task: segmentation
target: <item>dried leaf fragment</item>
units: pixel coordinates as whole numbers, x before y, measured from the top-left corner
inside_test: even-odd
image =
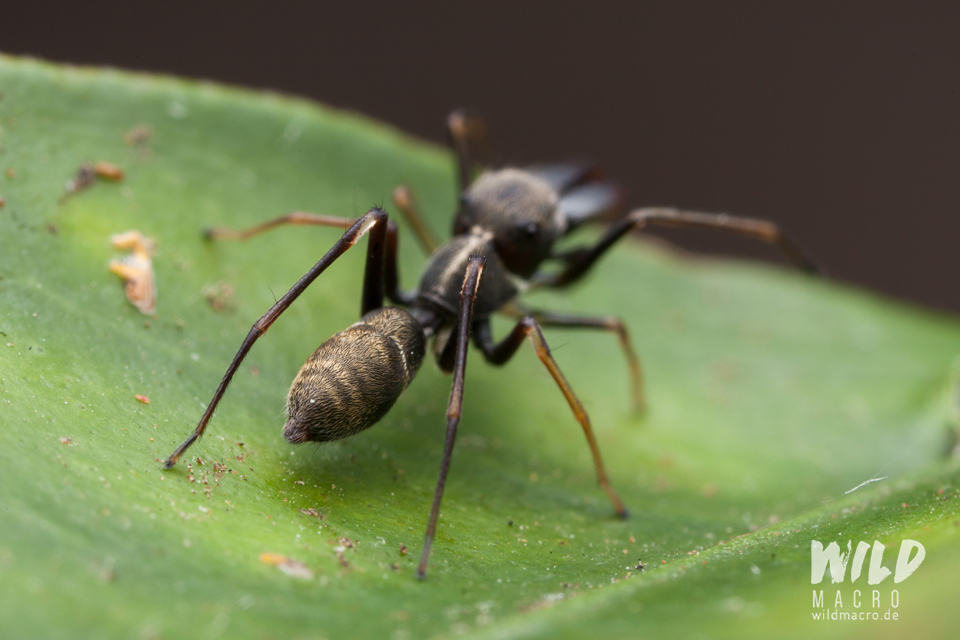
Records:
[[[303,563],[283,555],[271,553],[262,553],[260,556],[260,561],[269,565],[275,566],[287,575],[294,577],[305,579],[313,579],[314,573]]]
[[[111,241],[115,248],[132,251],[131,255],[111,262],[109,267],[112,272],[125,280],[125,291],[128,299],[142,314],[151,315],[156,314],[156,299],[157,295],[154,274],[151,257],[155,248],[154,240],[145,237],[138,231],[134,230],[112,236]]]
[[[82,164],[73,178],[66,183],[65,188],[66,193],[64,199],[68,196],[73,195],[89,187],[99,178],[116,182],[122,180],[124,176],[123,170],[117,165],[113,163],[104,161],[99,161],[93,164],[86,162]]]
[[[96,180],[97,174],[92,164],[88,163],[84,163],[80,167],[74,177],[66,183],[65,188],[67,195],[74,194],[87,188]]]
[[[104,161],[100,161],[94,164],[93,169],[97,177],[113,181],[119,181],[123,179],[124,173],[120,167],[112,163]]]

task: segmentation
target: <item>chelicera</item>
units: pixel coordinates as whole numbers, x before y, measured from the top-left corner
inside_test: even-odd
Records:
[[[314,225],[346,228],[346,232],[316,264],[254,324],[233,359],[193,433],[168,458],[163,466],[170,470],[188,448],[200,438],[232,378],[253,345],[312,282],[365,235],[369,235],[362,291],[361,320],[322,343],[297,374],[288,394],[284,437],[291,443],[331,441],[346,438],[372,426],[384,416],[411,381],[425,358],[431,338],[438,367],[453,375],[443,455],[417,575],[425,576],[462,409],[466,363],[470,337],[487,361],[498,366],[507,362],[527,339],[562,392],[587,439],[599,481],[618,517],[627,517],[627,511],[608,479],[587,412],[563,375],[541,330],[545,326],[597,329],[616,333],[627,360],[635,409],[643,408],[642,371],[622,321],[612,316],[583,316],[525,309],[517,299],[529,287],[562,288],[580,280],[615,243],[631,231],[651,225],[721,229],[774,244],[798,267],[815,273],[814,263],[770,221],[659,208],[636,209],[616,220],[595,244],[557,253],[554,245],[581,225],[620,205],[621,191],[588,167],[567,165],[477,171],[476,153],[486,140],[481,120],[457,111],[448,118],[448,131],[459,161],[460,205],[453,224],[453,237],[441,245],[435,241],[413,205],[409,190],[400,186],[394,193],[394,203],[410,224],[429,258],[416,290],[409,292],[400,288],[397,261],[398,230],[383,209],[375,207],[356,220],[295,211],[247,230],[208,229],[209,239],[245,239],[281,225]],[[491,331],[491,316],[499,311],[519,318],[510,333],[498,342]],[[553,263],[560,267],[543,271],[542,266]]]

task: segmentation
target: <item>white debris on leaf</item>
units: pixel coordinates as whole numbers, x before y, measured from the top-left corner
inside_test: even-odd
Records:
[[[112,236],[111,241],[115,249],[130,250],[131,254],[119,260],[112,260],[109,266],[111,272],[123,278],[125,282],[125,290],[128,300],[142,313],[146,315],[152,315],[156,313],[156,301],[157,295],[153,268],[151,258],[155,249],[155,243],[153,239],[145,237],[138,231],[134,230]]]
[[[275,566],[287,575],[308,580],[314,578],[314,572],[303,563],[283,555],[271,553],[262,553],[259,560],[265,564]]]

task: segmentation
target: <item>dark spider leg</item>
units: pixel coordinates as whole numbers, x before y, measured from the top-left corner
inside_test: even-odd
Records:
[[[390,220],[387,225],[385,254],[384,255],[384,283],[386,296],[395,304],[408,307],[417,299],[416,291],[406,292],[400,288],[398,258],[398,230],[394,221]]]
[[[406,185],[400,185],[395,188],[392,195],[393,201],[413,230],[422,248],[427,255],[431,255],[439,245],[421,216],[415,203],[412,191]]]
[[[636,413],[641,413],[645,406],[645,397],[642,366],[631,343],[628,331],[622,320],[615,316],[590,316],[538,310],[531,310],[515,303],[511,306],[500,310],[512,317],[532,316],[541,326],[546,327],[552,326],[557,327],[599,329],[616,333],[630,372],[633,408]]]
[[[253,325],[227,369],[218,387],[194,431],[171,455],[164,463],[164,469],[171,469],[187,449],[204,434],[207,424],[239,366],[253,345],[270,327],[273,323],[326,268],[349,249],[365,234],[370,232],[371,237],[368,244],[367,263],[368,271],[365,277],[363,299],[364,313],[382,307],[383,301],[382,269],[388,217],[382,209],[374,208],[355,222],[321,259]],[[381,279],[379,283],[373,281],[377,278]]]
[[[552,356],[538,323],[534,317],[528,315],[519,321],[510,334],[501,343],[494,343],[491,328],[488,320],[478,321],[475,328],[475,340],[489,362],[496,365],[504,364],[514,355],[525,338],[529,338],[534,347],[537,356],[544,364],[562,392],[586,436],[593,458],[599,484],[606,492],[614,508],[615,513],[622,518],[627,517],[628,513],[619,497],[613,489],[609,482],[587,412],[569,385]]]
[[[460,193],[466,191],[472,182],[477,166],[485,164],[489,161],[490,149],[485,120],[476,116],[472,116],[462,110],[458,110],[451,113],[447,119],[447,130],[450,141],[457,155],[460,185]]]
[[[246,240],[274,228],[287,225],[336,227],[347,229],[356,223],[358,219],[303,212],[291,212],[255,226],[241,230],[217,227],[204,229],[204,237],[209,240]],[[394,221],[389,221],[386,228],[386,248],[384,265],[378,268],[385,273],[381,276],[371,277],[371,286],[386,286],[386,296],[395,304],[407,306],[416,298],[415,294],[402,291],[399,287],[399,272],[397,258],[398,232]],[[382,295],[379,296],[381,302],[372,308],[368,306],[366,293],[362,304],[363,313],[382,306]],[[370,298],[375,301],[378,297],[375,293]],[[368,254],[368,268],[371,267]],[[367,270],[368,275],[374,276]]]
[[[462,411],[464,381],[470,332],[473,321],[473,310],[486,258],[480,255],[471,255],[468,260],[468,264],[461,292],[461,298],[458,322],[456,328],[456,358],[453,373],[453,383],[447,411],[447,426],[443,457],[438,481],[425,535],[425,539],[417,574],[420,579],[424,578],[436,529],[440,505],[451,460],[458,425]]]
[[[560,258],[566,262],[566,267],[557,274],[535,274],[535,280],[538,285],[561,287],[576,281],[616,242],[631,230],[638,230],[650,225],[719,229],[758,239],[773,244],[781,250],[786,258],[805,271],[816,274],[822,271],[795,243],[785,236],[776,224],[763,220],[735,217],[724,214],[712,214],[682,211],[664,208],[637,209],[611,226],[604,236],[592,247],[584,247],[570,251]]]

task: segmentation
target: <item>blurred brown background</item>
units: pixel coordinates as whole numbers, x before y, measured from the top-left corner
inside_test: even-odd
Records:
[[[0,14],[0,50],[61,61],[162,72],[284,91],[370,114],[423,137],[443,141],[443,118],[452,107],[471,106],[487,116],[501,161],[520,162],[591,158],[628,188],[632,205],[661,204],[774,219],[788,229],[835,277],[930,306],[960,312],[960,260],[956,250],[960,229],[960,2],[667,2],[621,7],[592,2],[487,2],[455,7],[448,3],[262,3],[172,0],[156,4],[110,1],[65,4],[4,2]],[[716,233],[687,231],[666,234],[670,240],[688,248],[777,259],[773,251]]]

